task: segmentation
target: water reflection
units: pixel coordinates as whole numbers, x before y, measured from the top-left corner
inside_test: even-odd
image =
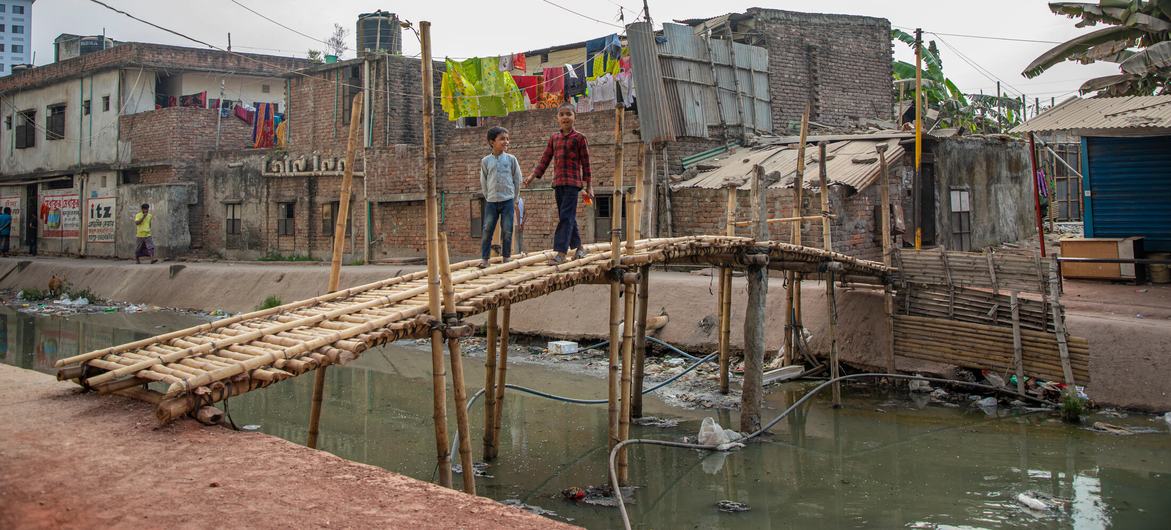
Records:
[[[975,407],[950,408],[913,400],[903,394],[850,386],[845,393],[845,408],[834,411],[823,398],[778,424],[767,441],[726,456],[657,447],[632,448],[630,477],[639,487],[630,512],[638,527],[655,528],[975,528],[979,527],[1062,528],[1157,528],[1171,519],[1171,440],[1165,425],[1140,414],[1109,422],[1161,430],[1157,434],[1117,437],[1070,427],[1045,414],[1023,414],[1002,408],[989,415]],[[425,480],[433,479],[435,446],[431,424],[430,362],[427,351],[415,344],[399,344],[370,351],[353,364],[328,371],[320,447],[335,454]],[[621,523],[612,509],[568,503],[558,493],[568,487],[602,483],[606,476],[606,408],[564,404],[510,393],[506,398],[499,460],[478,483],[480,493],[499,500],[514,499],[557,512],[557,517],[591,528],[612,528]],[[140,338],[197,323],[193,317],[164,313],[36,317],[0,309],[0,357],[8,364],[49,372],[55,358]],[[258,424],[263,432],[304,444],[312,378],[302,377],[233,399],[227,405],[237,424]],[[577,398],[605,396],[603,380],[517,361],[510,368],[508,381]],[[648,413],[682,418],[678,429],[631,426],[634,437],[675,439],[695,435],[703,415],[713,415],[722,425],[736,427],[736,415],[726,411],[683,411],[648,399]],[[1068,509],[1052,514],[1034,514],[1020,507],[1015,495],[1029,490],[1069,501]],[[807,390],[808,385],[792,384],[769,394],[768,412],[780,411]],[[469,391],[481,387],[484,369],[478,359],[467,359],[466,368]],[[483,402],[472,408],[473,452],[480,455]],[[724,499],[747,503],[752,510],[735,514],[716,511],[715,504]]]

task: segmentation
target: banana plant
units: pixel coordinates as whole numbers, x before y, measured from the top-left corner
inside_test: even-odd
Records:
[[[1054,65],[1067,61],[1075,61],[1085,64],[1097,62],[1112,62],[1120,65],[1120,74],[1090,79],[1079,88],[1082,94],[1095,92],[1107,96],[1146,95],[1157,93],[1171,93],[1171,8],[1171,0],[1100,0],[1096,3],[1066,2],[1050,2],[1049,7],[1053,13],[1079,20],[1075,25],[1080,28],[1101,25],[1109,26],[1077,37],[1058,45],[1035,59],[1021,74],[1028,78],[1037,77]]]
[[[926,108],[937,110],[942,125],[949,127],[966,127],[969,116],[966,110],[970,105],[966,96],[953,82],[944,75],[942,61],[935,41],[930,41],[922,53],[924,67],[922,73],[923,91],[927,100]],[[914,80],[916,76],[916,68],[914,64],[901,61],[893,61],[892,70],[896,86],[901,83],[905,85]],[[915,36],[894,28],[892,38],[914,48]],[[914,87],[902,90],[895,89],[895,101],[914,101]]]

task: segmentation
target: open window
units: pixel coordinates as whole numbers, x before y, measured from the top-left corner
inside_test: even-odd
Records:
[[[36,125],[36,111],[32,110],[28,110],[17,113],[16,118],[16,126],[14,142],[16,149],[22,149],[34,147],[36,143]]]
[[[66,104],[57,104],[47,107],[46,128],[46,140],[59,140],[64,138],[65,132],[65,118]]]

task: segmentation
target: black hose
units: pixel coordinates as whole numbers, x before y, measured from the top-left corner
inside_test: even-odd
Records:
[[[758,430],[740,440],[748,440],[762,435],[823,389],[839,381],[863,378],[880,378],[922,380],[944,384],[952,384],[985,389],[1012,395],[1048,405],[1054,404],[1039,398],[1007,389],[990,385],[957,380],[910,375],[874,373],[859,373],[828,380],[810,390],[786,409]],[[719,446],[667,441],[663,440],[633,439],[620,442],[612,448],[609,458],[609,476],[625,529],[631,530],[632,528],[622,495],[616,471],[616,459],[618,452],[628,445],[640,444],[703,450],[718,450]]]

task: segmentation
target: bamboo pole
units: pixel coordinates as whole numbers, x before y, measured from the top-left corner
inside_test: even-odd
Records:
[[[354,96],[353,100],[346,154],[346,164],[339,194],[339,205],[332,252],[331,268],[327,291],[332,292],[339,290],[342,255],[344,250],[346,221],[348,221],[350,197],[352,191],[353,169],[358,132],[364,97],[360,92]],[[307,443],[307,447],[316,449],[319,433],[319,426],[325,382],[326,366],[321,366],[315,371]]]
[[[472,495],[476,494],[473,460],[472,456],[468,413],[466,405],[467,399],[459,337],[449,337],[447,341],[451,371],[457,423],[464,492]],[[454,319],[456,314],[455,291],[450,272],[446,233],[440,232],[438,245],[440,273],[444,294],[444,313]]]
[[[765,313],[767,290],[767,267],[760,265],[749,265],[746,271],[748,290],[747,308],[744,324],[744,371],[742,385],[740,420],[740,432],[754,432],[761,427],[761,409],[763,402],[763,371],[765,340]]]
[[[762,166],[758,164],[754,166],[753,174],[751,178],[751,203],[753,223],[753,237],[756,241],[761,242],[767,241],[769,237],[767,204],[766,197],[766,191],[764,187],[764,170]]]
[[[914,125],[915,135],[915,149],[913,183],[912,201],[914,224],[914,247],[917,252],[922,249],[922,201],[920,196],[922,192],[921,180],[922,142],[922,106],[923,101],[922,86],[922,29],[916,28],[915,34],[916,77],[915,84],[915,121]]]
[[[422,106],[424,170],[426,193],[426,225],[427,279],[428,308],[432,319],[441,319],[439,266],[438,202],[436,180],[436,160],[433,131],[433,68],[431,54],[430,21],[420,21]],[[451,458],[448,447],[446,404],[446,376],[443,361],[443,335],[440,327],[434,326],[431,332],[433,401],[433,419],[436,436],[439,484],[446,487],[452,487]]]
[[[836,340],[836,331],[837,317],[834,273],[831,272],[826,282],[827,302],[829,317],[830,357],[831,379],[835,380],[832,386],[832,394],[833,406],[836,408],[841,407],[841,395],[840,382],[836,380],[840,375],[840,368]]]
[[[499,444],[506,385],[507,366],[510,332],[510,318],[511,310],[510,305],[504,305],[501,309],[501,328],[500,337],[498,372],[495,391],[496,395],[495,405],[491,422],[495,444],[493,448],[493,459],[497,456]]]
[[[1020,324],[1018,292],[1013,291],[1010,296],[1012,322],[1013,344],[1014,351],[1013,362],[1015,371],[1017,392],[1024,393],[1023,355]]]
[[[828,251],[833,251],[831,231],[831,226],[829,217],[830,211],[828,187],[827,162],[826,158],[827,142],[820,142],[818,146],[819,152],[819,167],[820,199],[822,218],[822,228],[823,248]]]
[[[635,358],[633,387],[631,393],[631,417],[640,419],[643,415],[643,390],[645,374],[646,338],[648,327],[647,317],[648,313],[650,265],[640,266],[640,282],[638,288],[636,315],[637,328],[635,334],[634,354]]]
[[[489,309],[487,317],[487,341],[485,371],[485,383],[484,387],[485,397],[483,453],[485,461],[493,459],[496,452],[495,434],[493,421],[495,417],[496,395],[496,370],[497,348],[497,309],[493,307]]]
[[[1064,378],[1068,391],[1077,394],[1074,389],[1075,381],[1070,365],[1069,351],[1066,331],[1064,325],[1063,310],[1059,298],[1060,289],[1058,277],[1056,256],[1052,256],[1049,271],[1049,286],[1050,306],[1055,327],[1055,332]]]
[[[719,352],[719,391],[723,394],[729,393],[730,337],[730,302],[731,280],[731,267],[720,267],[719,299],[718,304],[719,328],[718,332]],[[727,236],[735,236],[735,226],[734,222],[737,208],[737,188],[730,185],[727,189],[726,208],[726,223],[725,232]]]
[[[611,280],[609,313],[610,319],[609,337],[610,341],[608,382],[609,444],[611,450],[620,440],[620,405],[619,400],[621,340],[619,329],[621,310],[619,303],[619,296],[621,292],[621,283],[616,279]],[[611,203],[612,211],[620,211],[622,205],[623,185],[623,126],[624,110],[620,105],[615,111],[615,136],[613,191]],[[621,266],[621,253],[620,228],[612,226],[611,237],[611,267],[615,269]]]
[[[633,361],[632,354],[633,348],[634,332],[637,326],[635,322],[636,282],[625,283],[624,290],[624,320],[621,357],[621,386],[620,390],[621,410],[619,429],[619,438],[624,441],[629,438],[629,426],[631,414],[632,370]],[[628,479],[628,465],[627,452],[624,448],[618,455],[618,471],[620,483],[626,483]],[[633,253],[633,241],[628,237],[628,250]],[[633,221],[628,215],[627,227],[629,228]]]
[[[880,190],[881,226],[883,265],[889,268],[892,263],[891,209],[889,187],[890,187],[888,171],[885,154],[887,147],[883,142],[875,146],[880,162]],[[884,286],[884,305],[888,335],[886,343],[886,361],[888,373],[896,373],[896,369],[894,345],[894,303],[891,285],[887,282]]]
[[[811,104],[807,104],[802,118],[795,175],[793,217],[804,217],[804,178],[806,158],[806,147],[811,111]],[[789,274],[788,290],[792,290],[792,306],[785,306],[792,320],[789,332],[793,353],[790,360],[795,360],[797,351],[801,346],[803,324],[802,315],[802,285],[803,273],[794,271]],[[799,222],[793,226],[791,237],[792,244],[803,247],[803,222]]]

